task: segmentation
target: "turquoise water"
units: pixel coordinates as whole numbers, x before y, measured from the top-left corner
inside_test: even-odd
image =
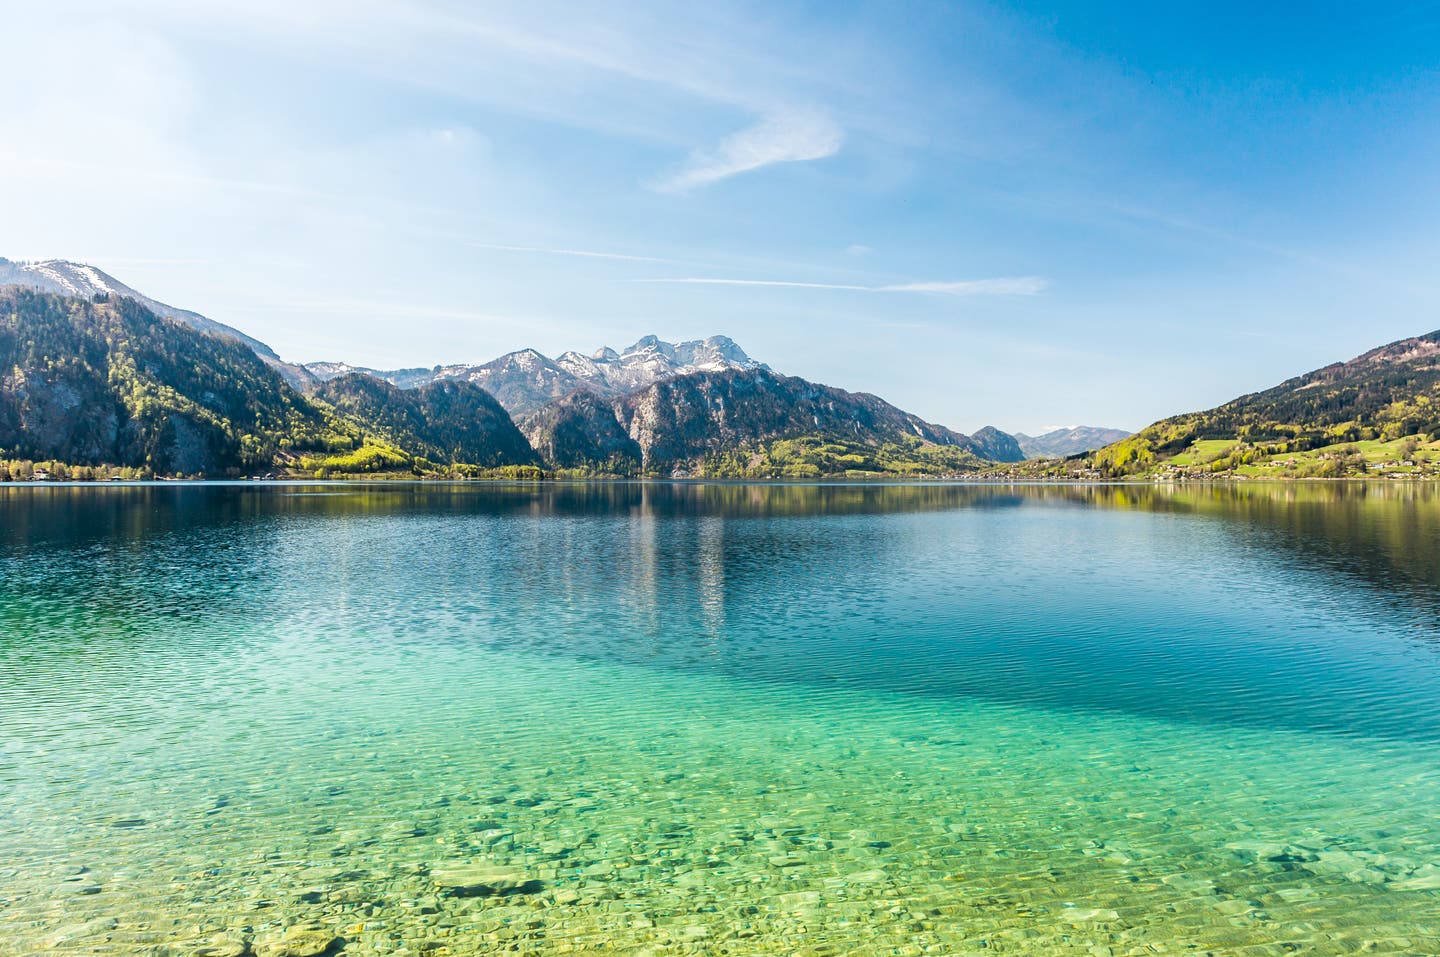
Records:
[[[1440,496],[1429,485],[1276,485],[1207,489],[914,486],[573,485],[0,487],[0,954],[574,954],[1440,954]]]

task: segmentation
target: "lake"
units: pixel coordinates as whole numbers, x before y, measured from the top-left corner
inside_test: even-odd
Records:
[[[207,955],[571,953],[1028,954],[1440,954],[1440,489],[1428,484],[1258,484],[1214,487],[901,485],[555,484],[161,485],[0,487],[0,954]]]

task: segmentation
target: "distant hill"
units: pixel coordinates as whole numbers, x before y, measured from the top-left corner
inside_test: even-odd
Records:
[[[1387,344],[1348,361],[1333,364],[1208,410],[1167,418],[1098,451],[1084,464],[1100,474],[1127,475],[1159,471],[1321,475],[1353,474],[1378,468],[1408,471],[1426,468],[1440,453],[1440,331]]]
[[[1014,437],[1023,453],[1023,458],[1043,458],[1064,457],[1098,449],[1127,437],[1133,433],[1119,429],[1084,426],[1058,428],[1035,437],[1017,432]]]

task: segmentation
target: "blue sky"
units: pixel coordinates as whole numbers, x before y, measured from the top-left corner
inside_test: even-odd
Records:
[[[152,295],[240,327],[294,360],[337,359],[386,367],[483,360],[528,345],[546,352],[624,345],[649,332],[673,339],[725,333],[778,370],[882,397],[965,432],[987,423],[1022,431],[1079,423],[1137,428],[1161,416],[1211,405],[1383,342],[1440,328],[1440,4],[1015,3],[464,3],[441,0],[137,0],[126,4],[0,0],[8,48],[0,72],[8,103],[0,141],[0,256],[88,260]]]

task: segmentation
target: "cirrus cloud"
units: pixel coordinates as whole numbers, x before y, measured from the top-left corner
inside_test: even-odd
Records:
[[[823,159],[838,152],[844,142],[844,130],[826,114],[814,112],[786,111],[768,115],[753,125],[727,136],[714,149],[693,152],[687,165],[677,172],[652,183],[652,188],[660,192],[679,193],[778,163]]]

